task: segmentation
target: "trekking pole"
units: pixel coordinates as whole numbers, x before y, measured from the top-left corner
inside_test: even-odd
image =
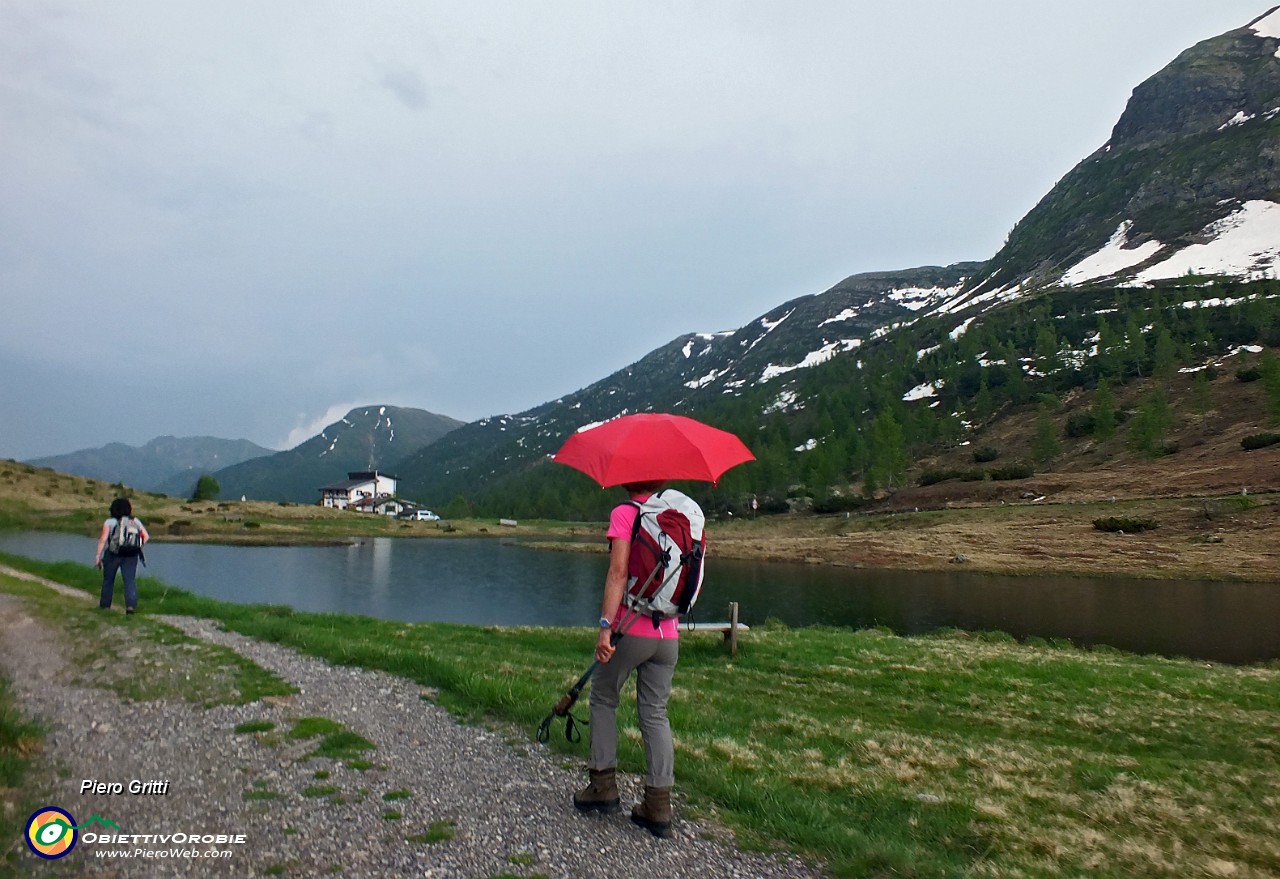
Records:
[[[600,660],[595,660],[575,683],[555,705],[547,716],[542,720],[537,729],[535,737],[539,743],[546,743],[550,737],[550,728],[556,716],[566,718],[565,736],[568,742],[577,743],[581,741],[581,734],[578,728],[579,724],[586,725],[587,721],[579,720],[572,715],[571,711],[580,696],[582,690],[600,664]],[[629,615],[619,629],[611,633],[610,640],[611,645],[617,644],[641,614],[633,608],[628,608]]]

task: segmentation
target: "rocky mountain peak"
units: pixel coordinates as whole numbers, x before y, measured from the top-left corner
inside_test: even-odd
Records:
[[[1235,119],[1235,124],[1280,110],[1280,7],[1275,7],[1249,24],[1201,42],[1184,51],[1174,61],[1135,88],[1128,106],[1115,126],[1108,147],[1112,149],[1146,148],[1182,138],[1215,132]]]

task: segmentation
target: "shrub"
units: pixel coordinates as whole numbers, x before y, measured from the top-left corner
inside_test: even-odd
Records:
[[[1240,382],[1247,383],[1261,379],[1263,374],[1260,366],[1252,366],[1250,367],[1241,367],[1236,370],[1236,377]]]
[[[245,521],[242,526],[247,529],[256,529],[261,527],[260,523],[255,521]]]
[[[1116,517],[1103,517],[1093,521],[1094,528],[1101,531],[1110,532],[1138,533],[1159,528],[1159,522],[1150,518]]]
[[[758,513],[769,515],[786,513],[790,511],[790,507],[785,499],[775,498],[765,498],[758,501]]]
[[[956,468],[940,468],[936,469],[929,469],[922,472],[917,483],[921,486],[927,486],[954,479],[962,479],[966,471]]]
[[[992,469],[988,472],[992,480],[1000,481],[1024,479],[1033,476],[1035,472],[1033,467],[1029,464],[1025,463],[1011,463],[999,468]]]
[[[972,454],[975,463],[987,463],[996,460],[999,456],[999,451],[993,447],[985,446],[974,450]]]
[[[862,508],[867,504],[868,500],[860,496],[832,496],[822,500],[815,501],[813,505],[813,512],[820,514],[827,514],[853,511]]]
[[[1077,438],[1092,435],[1094,431],[1097,419],[1092,411],[1082,410],[1073,413],[1067,418],[1066,433],[1068,437]]]
[[[167,529],[169,534],[176,535],[184,534],[190,530],[192,526],[192,522],[188,520],[178,520],[169,524]]]
[[[1280,443],[1280,434],[1267,432],[1244,437],[1240,442],[1244,450],[1254,450]]]

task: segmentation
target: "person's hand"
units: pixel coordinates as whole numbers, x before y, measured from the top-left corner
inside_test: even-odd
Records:
[[[595,656],[596,660],[602,663],[608,663],[616,649],[612,643],[612,630],[608,629],[601,629],[598,636],[595,652]]]
[[[102,560],[103,559],[99,558],[95,561],[95,567],[97,568],[101,568],[103,564]]]

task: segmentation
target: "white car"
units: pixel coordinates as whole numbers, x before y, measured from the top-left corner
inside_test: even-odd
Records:
[[[438,521],[441,517],[430,510],[420,509],[414,512],[413,519],[417,521]]]

